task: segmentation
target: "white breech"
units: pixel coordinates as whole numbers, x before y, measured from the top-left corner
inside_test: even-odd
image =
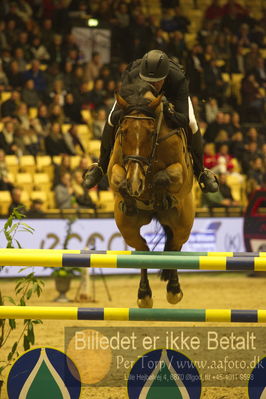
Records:
[[[193,134],[195,134],[198,130],[199,129],[198,126],[195,116],[193,107],[192,102],[190,96],[188,97],[189,115],[189,126]]]

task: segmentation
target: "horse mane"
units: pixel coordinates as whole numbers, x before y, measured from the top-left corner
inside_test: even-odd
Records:
[[[128,103],[128,107],[126,108],[125,113],[129,113],[133,111],[139,111],[145,113],[145,114],[154,116],[154,112],[147,106],[152,100],[153,98],[144,97],[146,93],[151,92],[153,96],[159,95],[156,90],[151,84],[139,79],[134,82],[121,87],[119,91],[119,95]]]

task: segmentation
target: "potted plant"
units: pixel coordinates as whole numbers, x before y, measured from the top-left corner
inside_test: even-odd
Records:
[[[66,293],[69,291],[71,283],[72,278],[76,275],[80,275],[80,269],[77,267],[59,267],[52,270],[51,276],[55,278],[55,285],[56,289],[59,293],[59,296],[54,300],[57,302],[69,302],[70,300],[66,297]],[[63,244],[63,249],[68,249],[68,244],[72,236],[72,225],[75,221],[75,218],[69,218],[67,222],[67,229],[65,238]]]
[[[72,278],[80,272],[79,268],[75,267],[68,267],[66,268],[62,267],[58,267],[60,268],[55,268],[51,274],[51,276],[55,278],[55,285],[56,289],[59,293],[59,296],[54,300],[57,302],[69,302],[69,300],[66,296],[66,293],[69,291],[71,283]]]

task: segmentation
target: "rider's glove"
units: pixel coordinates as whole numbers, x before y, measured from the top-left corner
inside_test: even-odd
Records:
[[[164,117],[166,121],[167,125],[169,125],[170,128],[175,127],[177,127],[177,122],[174,108],[172,104],[167,101],[164,101],[163,105],[163,109]]]

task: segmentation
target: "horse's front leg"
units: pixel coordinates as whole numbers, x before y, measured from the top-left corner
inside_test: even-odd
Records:
[[[154,194],[154,206],[156,210],[168,210],[171,206],[171,202],[169,192],[173,192],[172,187],[174,187],[174,191],[178,191],[183,183],[183,175],[182,173],[183,169],[181,163],[175,163],[160,171],[156,173],[153,180]]]
[[[110,183],[111,187],[114,192],[119,192],[122,198],[119,204],[119,206],[121,210],[125,215],[132,216],[136,214],[137,213],[136,202],[134,198],[130,197],[127,190],[126,177],[126,172],[124,168],[118,164],[114,164],[112,168],[112,170],[110,178]]]
[[[150,251],[145,240],[140,234],[140,230],[143,225],[150,223],[152,217],[147,215],[134,214],[130,216],[124,213],[120,205],[122,198],[120,193],[117,193],[115,201],[115,217],[116,223],[125,241],[130,247],[134,248],[139,251]],[[137,303],[140,308],[152,308],[153,304],[152,293],[149,283],[147,269],[141,269],[141,275],[140,282],[138,290],[138,296]]]

